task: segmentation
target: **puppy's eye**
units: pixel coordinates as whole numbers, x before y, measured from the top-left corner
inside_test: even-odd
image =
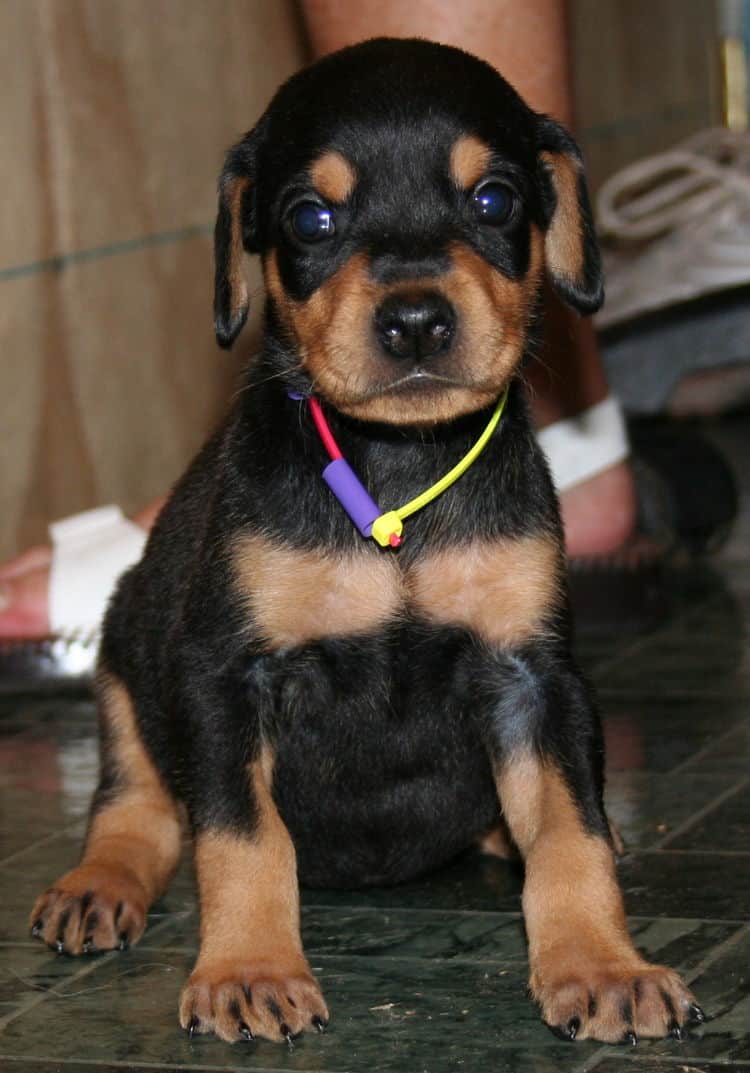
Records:
[[[305,242],[318,242],[333,235],[335,231],[334,214],[328,209],[313,202],[302,202],[294,207],[290,215],[290,225],[297,238]]]
[[[515,206],[515,196],[510,188],[499,182],[488,182],[474,191],[472,198],[472,205],[481,222],[494,225],[500,225],[509,221]]]

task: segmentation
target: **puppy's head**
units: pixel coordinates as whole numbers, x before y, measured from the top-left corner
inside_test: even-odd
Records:
[[[216,237],[215,327],[220,344],[230,347],[245,322],[249,302],[241,264],[244,250],[262,255],[268,299],[268,325],[290,370],[300,365],[305,383],[350,417],[399,424],[434,424],[480,409],[497,398],[518,365],[537,314],[545,275],[566,303],[582,313],[595,312],[602,300],[601,271],[580,155],[571,137],[554,121],[534,113],[490,66],[459,50],[422,41],[379,39],[346,49],[297,74],[281,88],[257,126],[229,152],[221,181]]]

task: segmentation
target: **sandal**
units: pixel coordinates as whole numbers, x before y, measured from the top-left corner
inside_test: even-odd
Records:
[[[117,506],[106,506],[81,513],[54,523],[49,528],[52,547],[49,596],[51,637],[37,641],[20,640],[0,642],[0,693],[45,689],[55,690],[62,687],[75,689],[88,688],[94,671],[101,624],[110,597],[121,574],[139,560],[149,534],[126,518]]]

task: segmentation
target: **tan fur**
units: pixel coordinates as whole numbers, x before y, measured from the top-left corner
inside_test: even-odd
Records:
[[[419,562],[410,575],[409,584],[415,609],[426,618],[437,623],[464,626],[490,644],[505,646],[517,644],[542,632],[551,612],[558,606],[561,595],[562,562],[560,549],[554,537],[528,536],[489,542],[480,541],[436,553]]]
[[[100,703],[114,739],[113,749],[125,788],[111,806],[102,808],[93,820],[88,836],[84,863],[93,857],[99,862],[124,863],[137,874],[151,901],[165,889],[176,863],[180,844],[180,825],[175,802],[165,790],[158,774],[141,741],[130,696],[123,684],[113,676],[105,674],[100,677]]]
[[[231,238],[228,273],[231,293],[231,311],[233,318],[248,306],[248,288],[243,269],[244,248],[242,237],[242,200],[251,180],[246,177],[228,179],[225,185],[224,194],[231,215]]]
[[[202,833],[196,839],[195,863],[201,897],[201,957],[213,960],[232,960],[241,944],[256,957],[259,950],[264,949],[275,956],[286,954],[298,959],[302,957],[299,935],[299,902],[294,847],[271,796],[269,780],[274,760],[267,749],[251,766],[249,775],[259,813],[256,835],[251,838],[214,831]]]
[[[475,185],[488,169],[491,156],[491,149],[486,143],[474,135],[464,135],[459,137],[452,147],[450,157],[450,168],[452,177],[459,186],[465,189],[469,189]]]
[[[181,831],[177,806],[165,789],[141,741],[130,696],[122,682],[106,672],[101,672],[98,681],[101,717],[111,739],[112,756],[121,786],[112,801],[104,804],[94,817],[88,832],[83,857],[79,866],[63,877],[34,906],[32,922],[44,917],[43,937],[49,942],[55,942],[62,914],[70,913],[65,946],[69,953],[81,953],[85,940],[91,938],[99,950],[117,945],[119,933],[127,932],[129,942],[135,942],[144,929],[149,905],[165,890],[179,858]],[[81,900],[91,894],[96,926],[88,926],[81,914]]]
[[[660,991],[668,993],[676,1010],[682,1012],[692,997],[672,969],[646,963],[634,948],[627,929],[622,898],[616,877],[612,851],[605,839],[588,833],[562,775],[551,762],[544,763],[528,753],[513,758],[495,772],[503,815],[527,865],[522,907],[529,940],[530,986],[548,1023],[565,1027],[574,1017],[579,1020],[578,1037],[617,1042],[631,1029],[642,1035],[664,1035],[669,1024],[669,1012]]]
[[[557,205],[545,241],[546,264],[552,274],[574,280],[581,279],[584,267],[584,245],[578,191],[580,168],[572,157],[543,151],[540,156],[551,171],[557,199]]]
[[[353,191],[356,183],[356,173],[351,163],[340,153],[334,150],[329,150],[315,160],[310,170],[311,180],[318,193],[326,200],[335,203],[341,203],[347,200]]]
[[[228,1042],[240,1038],[238,1026],[241,1019],[255,1034],[278,1040],[284,1024],[292,1034],[310,1026],[313,1015],[327,1021],[328,1012],[303,953],[299,929],[299,902],[295,853],[291,838],[277,811],[270,788],[275,758],[266,748],[250,766],[249,778],[258,812],[256,830],[252,838],[214,831],[200,833],[196,840],[195,860],[201,900],[201,946],[196,966],[183,991],[180,1006],[181,1024],[187,1028],[195,1017],[198,1032],[213,1031]],[[273,1014],[273,1005],[279,1010],[279,1018]]]
[[[360,419],[385,420],[392,424],[436,424],[490,405],[503,390],[521,358],[541,278],[543,240],[537,229],[531,231],[531,262],[526,278],[513,282],[497,272],[469,248],[456,242],[450,249],[453,267],[446,275],[407,284],[382,285],[371,279],[365,254],[356,254],[305,302],[295,302],[287,297],[279,276],[275,251],[266,258],[264,267],[268,291],[318,390],[343,412]],[[441,292],[456,308],[461,326],[459,337],[444,366],[438,361],[430,362],[430,371],[436,378],[436,391],[389,391],[401,374],[374,342],[372,324],[374,312],[386,297],[396,293],[413,294],[428,290]]]
[[[511,840],[505,822],[501,821],[497,826],[482,836],[477,841],[477,847],[482,854],[506,860],[517,858],[518,853]]]
[[[374,553],[370,547],[363,547],[362,552],[329,554],[284,546],[261,535],[243,536],[236,542],[233,554],[234,576],[256,627],[273,649],[301,644],[324,637],[353,635],[375,630],[399,613],[402,602],[399,568],[393,557]]]

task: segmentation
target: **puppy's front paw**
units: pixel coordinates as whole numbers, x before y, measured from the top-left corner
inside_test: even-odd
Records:
[[[61,878],[56,884],[37,899],[30,917],[31,934],[61,954],[77,955],[94,953],[114,949],[124,950],[139,939],[145,928],[149,897],[136,878],[125,870],[89,865],[82,865]]]
[[[191,1034],[213,1032],[225,1041],[252,1040],[257,1036],[278,1042],[291,1039],[307,1029],[324,1030],[328,1023],[328,1009],[317,984],[303,960],[285,966],[271,960],[251,960],[246,961],[209,963],[197,966],[183,990],[180,1003],[180,1024]]]
[[[541,1006],[544,1020],[555,1034],[562,1039],[595,1039],[603,1042],[636,1044],[640,1037],[660,1038],[669,1035],[683,1040],[689,1028],[703,1022],[706,1018],[693,996],[676,973],[668,967],[616,962],[592,963],[575,971],[556,973],[554,969],[545,974],[533,973],[531,985],[532,992]]]

